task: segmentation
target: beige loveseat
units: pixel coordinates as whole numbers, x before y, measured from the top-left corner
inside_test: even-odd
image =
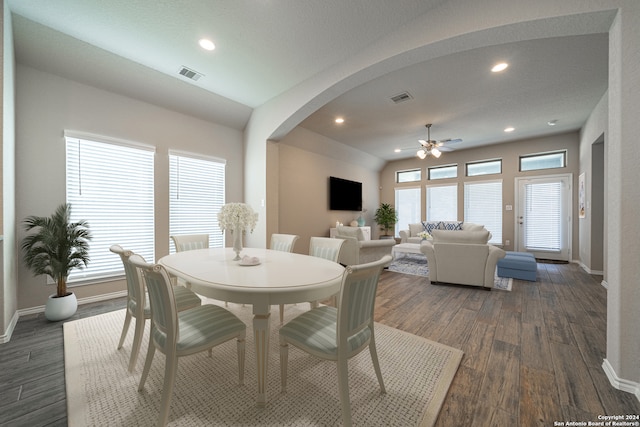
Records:
[[[431,235],[433,230],[453,230],[474,231],[483,230],[484,226],[482,225],[460,221],[422,221],[424,222],[409,224],[408,229],[399,231],[401,242],[399,243],[421,243],[422,239],[418,234],[426,230]]]
[[[345,241],[342,247],[338,261],[342,264],[347,265],[355,265],[377,261],[385,255],[391,255],[393,246],[395,245],[395,239],[366,240],[362,231],[359,227],[338,226],[336,230],[335,238],[344,239]]]
[[[456,231],[432,230],[432,240],[421,241],[420,249],[427,259],[429,271],[429,278],[432,283],[440,282],[476,286],[489,289],[493,288],[497,261],[506,255],[505,251],[497,247],[488,244],[490,233],[485,229],[474,231]]]

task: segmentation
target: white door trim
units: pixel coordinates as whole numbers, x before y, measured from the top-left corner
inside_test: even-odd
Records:
[[[565,261],[571,261],[572,257],[572,240],[573,218],[573,173],[567,173],[565,174],[558,174],[534,176],[522,177],[516,177],[514,185],[515,198],[514,223],[514,249],[521,250],[522,237],[521,234],[521,229],[519,221],[521,210],[521,198],[520,189],[521,183],[528,181],[546,180],[553,179],[566,179],[568,183],[568,200],[566,200],[566,225],[567,223],[566,237],[567,253],[566,257],[555,256],[551,254],[544,254],[536,255],[536,257],[553,259],[557,259]]]

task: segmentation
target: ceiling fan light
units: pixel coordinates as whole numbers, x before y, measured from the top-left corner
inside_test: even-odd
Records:
[[[435,158],[439,158],[441,156],[441,152],[438,148],[434,147],[431,149],[431,153]]]
[[[417,156],[421,159],[425,159],[427,155],[426,151],[423,149],[421,149],[416,152]]]

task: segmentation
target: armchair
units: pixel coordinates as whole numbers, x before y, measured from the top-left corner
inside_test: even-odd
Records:
[[[505,251],[487,243],[491,235],[487,230],[473,231],[460,231],[432,230],[433,240],[426,240],[421,243],[420,249],[427,259],[429,270],[429,278],[432,283],[440,282],[478,286],[489,290],[493,287],[497,261],[506,255]]]
[[[386,255],[391,255],[393,246],[395,245],[395,239],[365,240],[362,230],[356,227],[339,226],[336,231],[336,238],[345,240],[338,262],[344,265],[357,265],[376,261]]]

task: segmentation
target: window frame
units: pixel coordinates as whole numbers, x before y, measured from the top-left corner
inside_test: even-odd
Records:
[[[503,161],[501,158],[496,158],[494,159],[490,159],[474,161],[466,162],[465,165],[465,177],[473,177],[502,174],[503,170],[502,171]],[[499,172],[492,172],[472,174],[469,173],[469,166],[481,165],[484,164],[490,164],[493,163],[499,163]]]
[[[413,169],[409,169],[396,171],[396,183],[402,184],[407,183],[411,183],[420,182],[422,179],[422,168],[417,168]],[[417,172],[419,176],[418,177],[417,179],[412,180],[400,181],[400,175],[405,173],[409,173],[411,172]]]
[[[422,190],[421,186],[404,186],[400,187],[394,187],[394,198],[395,208],[398,215],[398,221],[394,227],[394,235],[397,236],[399,235],[399,231],[407,228],[409,223],[414,223],[421,222],[422,212],[422,203],[421,199],[422,195]],[[416,204],[417,208],[417,219],[414,221],[413,219],[409,219],[407,225],[399,218],[402,212],[401,207],[398,201],[398,192],[407,191],[409,190],[418,191],[418,199]],[[415,210],[410,216],[415,219]]]
[[[458,206],[459,186],[459,182],[444,184],[444,183],[425,185],[425,217],[426,221],[454,221],[458,220]],[[429,203],[430,197],[429,198],[430,191],[428,190],[438,187],[455,187],[455,218],[430,218],[430,208]]]
[[[93,238],[89,243],[89,253],[91,261],[86,268],[73,270],[68,277],[68,286],[72,287],[124,277],[124,269],[121,260],[109,251],[111,245],[118,244],[139,254],[149,260],[155,260],[155,160],[156,148],[150,145],[98,135],[64,130],[65,150],[65,200],[72,205],[71,221],[87,220]],[[132,231],[130,225],[131,221],[136,222],[136,229]]]
[[[428,181],[431,181],[445,179],[457,179],[458,177],[458,165],[457,163],[455,164],[451,164],[434,166],[430,167],[427,168],[427,177]],[[455,176],[437,177],[432,177],[432,171],[439,170],[443,170],[446,169],[455,169]]]
[[[564,149],[565,150],[557,150],[545,152],[527,154],[525,155],[520,155],[518,160],[519,172],[529,172],[542,170],[555,169],[560,169],[567,168],[568,164],[568,150]],[[525,159],[530,159],[538,157],[541,158],[547,156],[557,155],[555,154],[562,154],[562,166],[554,166],[538,168],[527,169],[523,169],[522,160]]]
[[[491,232],[491,238],[488,243],[501,246],[503,245],[502,241],[504,216],[502,206],[504,197],[504,184],[502,179],[495,179],[491,180],[482,180],[464,181],[464,197],[464,222],[480,223],[484,222],[484,226]],[[497,212],[499,218],[495,218],[496,226],[498,229],[489,224],[484,219],[480,222],[474,217],[470,218],[469,215],[474,212],[469,208],[470,203],[468,197],[469,194],[468,187],[487,184],[492,184],[495,183],[500,183],[500,191],[496,194],[499,198],[497,205],[492,208],[493,212]]]
[[[225,159],[177,150],[168,150],[169,166],[169,254],[175,253],[175,245],[170,236],[176,234],[209,234],[209,247],[225,247],[225,238],[218,225],[217,216],[220,209],[226,202],[226,163]],[[184,180],[174,174],[180,174],[181,159],[183,160],[182,168],[191,168],[184,171],[189,185],[194,185],[195,189],[188,187],[181,187]],[[174,200],[179,200],[180,193],[185,191],[190,192],[191,201],[184,204],[174,204]],[[206,168],[210,168],[211,176],[200,174]],[[208,194],[197,195],[197,191],[208,188]],[[197,218],[188,216],[190,211],[198,212]],[[216,177],[221,177],[221,182],[215,182]],[[207,213],[207,218],[203,221],[203,213]],[[178,219],[175,215],[184,215]]]

